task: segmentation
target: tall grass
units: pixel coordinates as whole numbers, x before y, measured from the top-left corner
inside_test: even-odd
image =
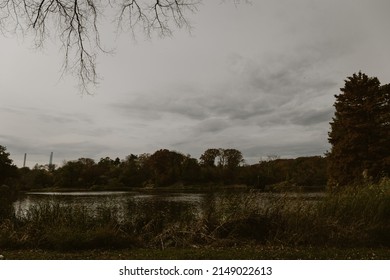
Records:
[[[283,203],[285,207],[277,207],[278,211],[273,211],[273,225],[271,242],[279,242],[291,245],[326,245],[342,247],[365,246],[390,246],[390,182],[385,180],[378,185],[369,185],[347,188],[337,193],[329,193],[317,203],[305,205],[301,202],[289,203]]]
[[[347,245],[352,245],[356,244],[365,245],[390,245],[390,180],[384,180],[379,184],[375,185],[371,185],[349,188],[338,194],[327,197],[318,207],[318,217],[322,217],[325,221],[331,234],[332,240],[342,242]]]
[[[105,207],[99,208],[95,215],[90,215],[88,210],[83,206],[68,206],[57,203],[42,203],[34,206],[29,209],[24,216],[12,219],[4,220],[0,224],[0,247],[23,248],[44,248],[65,250],[86,249],[105,247],[115,248],[120,247],[128,248],[133,246],[133,241],[128,235],[121,231],[121,227],[118,221],[115,210],[111,207]]]
[[[381,184],[350,188],[335,194],[329,194],[317,201],[309,201],[286,194],[278,195],[264,202],[265,196],[255,192],[242,194],[215,194],[206,199],[199,209],[195,209],[191,206],[178,203],[170,206],[160,202],[150,202],[146,205],[136,201],[129,202],[125,218],[118,214],[118,209],[108,204],[100,208],[92,215],[82,206],[73,207],[52,203],[39,204],[29,209],[25,216],[21,217],[14,216],[0,220],[0,248],[47,248],[61,250],[70,250],[100,248],[117,248],[148,247],[165,249],[169,247],[219,246],[258,244],[297,246],[334,246],[338,247],[381,246],[390,246],[390,182],[385,180]]]

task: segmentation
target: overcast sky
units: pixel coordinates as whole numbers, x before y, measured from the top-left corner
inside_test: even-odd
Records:
[[[102,79],[93,96],[79,94],[76,78],[69,76],[61,77],[62,55],[54,41],[39,51],[35,50],[29,37],[0,37],[1,50],[0,55],[0,145],[6,146],[15,164],[22,166],[24,153],[27,153],[27,166],[48,163],[50,152],[54,152],[54,164],[87,156],[98,161],[101,157],[124,158],[130,154],[152,153],[161,148],[179,151],[197,158],[208,148],[235,148],[241,151],[248,163],[254,163],[269,155],[288,157],[323,155],[329,148],[327,136],[333,111],[334,94],[338,94],[345,78],[360,70],[370,76],[376,76],[384,84],[390,82],[390,16],[390,0],[253,0],[251,5],[234,5],[217,1],[204,1],[196,14],[189,16],[194,27],[191,34],[184,30],[176,30],[172,38],[146,40],[141,33],[134,42],[130,34],[123,34],[114,41],[112,36],[115,26],[102,26],[103,45],[116,50],[114,55],[101,54],[98,58],[98,70]]]

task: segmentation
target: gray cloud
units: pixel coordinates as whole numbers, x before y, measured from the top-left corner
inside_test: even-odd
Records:
[[[92,119],[85,114],[81,113],[73,113],[57,111],[49,108],[33,107],[16,106],[8,107],[7,108],[3,107],[0,108],[3,112],[6,112],[12,116],[9,117],[13,118],[18,117],[26,119],[24,120],[36,121],[39,123],[51,123],[54,125],[60,125],[60,126],[68,124],[71,125],[83,123],[89,125],[93,124]]]
[[[297,124],[303,126],[309,126],[319,124],[321,124],[325,122],[329,123],[334,113],[334,110],[329,108],[325,108],[327,109],[316,110],[310,109],[304,112],[298,112],[293,116],[291,117],[291,121],[293,124]]]
[[[110,149],[110,145],[99,144],[94,141],[80,141],[76,142],[69,142],[59,143],[49,146],[50,150],[55,151],[56,158],[60,158],[70,160],[79,159],[77,158],[84,157],[97,158],[102,157],[107,155],[107,151]]]
[[[276,155],[284,157],[293,158],[301,156],[305,156],[322,155],[329,149],[328,143],[322,139],[306,139],[304,138],[300,141],[296,141],[293,143],[282,143],[284,144],[277,143],[265,143],[245,148],[242,151],[245,156],[249,161],[253,163],[265,158],[269,155]]]
[[[177,92],[172,93],[171,95],[163,92],[155,92],[154,94],[146,93],[142,93],[138,94],[133,98],[124,102],[119,103],[115,103],[111,105],[114,110],[118,110],[125,115],[138,117],[145,120],[156,120],[160,119],[167,114],[173,114],[192,119],[203,119],[207,117],[201,106],[201,100],[192,98],[187,96],[183,97],[185,93]]]
[[[286,57],[279,58],[286,60],[279,62],[281,69],[264,70],[259,66],[263,63],[253,58],[235,58],[235,60],[241,59],[240,68],[239,73],[232,73],[231,80],[224,84],[210,85],[208,89],[198,87],[194,84],[186,87],[188,91],[181,91],[176,88],[167,88],[152,92],[129,94],[131,98],[122,102],[111,104],[115,111],[119,109],[122,113],[148,120],[155,120],[163,118],[168,114],[172,114],[194,120],[204,120],[210,118],[227,118],[231,120],[246,120],[269,115],[278,110],[285,105],[297,101],[305,102],[309,98],[332,92],[336,88],[336,84],[331,78],[323,79],[316,77],[311,77],[310,69],[304,69],[308,62],[291,61]],[[330,104],[322,104],[327,107]]]
[[[194,133],[198,134],[199,133],[216,133],[220,131],[222,131],[228,127],[229,127],[229,123],[225,119],[215,118],[211,118],[213,119],[208,119],[200,122],[196,125],[194,129]]]
[[[35,112],[36,116],[40,121],[53,123],[55,125],[71,125],[83,123],[87,125],[92,125],[93,123],[92,119],[83,114],[73,114],[61,112],[46,112],[38,111],[38,110]]]

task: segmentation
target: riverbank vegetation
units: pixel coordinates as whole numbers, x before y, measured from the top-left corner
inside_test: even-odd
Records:
[[[38,204],[20,216],[15,215],[3,216],[0,223],[0,248],[10,250],[53,250],[59,252],[95,250],[139,250],[143,249],[158,250],[186,249],[213,250],[220,248],[258,247],[293,248],[344,248],[348,250],[352,248],[376,248],[381,251],[390,248],[390,224],[390,182],[384,180],[380,184],[361,186],[357,189],[349,189],[342,192],[330,194],[319,200],[312,201],[285,194],[268,198],[267,203],[261,203],[261,192],[252,192],[232,195],[228,193],[212,196],[200,206],[200,211],[194,211],[191,205],[179,205],[168,208],[155,202],[140,208],[136,201],[128,202],[126,215],[121,214],[115,206],[108,203],[96,210],[93,215],[82,206],[74,207],[51,203]]]
[[[282,159],[276,156],[270,156],[256,164],[250,165],[245,164],[241,152],[235,149],[208,149],[201,156],[199,160],[179,152],[162,149],[152,154],[130,155],[122,160],[118,158],[112,159],[108,157],[102,158],[97,162],[89,158],[82,158],[72,161],[64,162],[62,166],[41,166],[37,165],[31,169],[27,167],[21,168],[10,168],[9,176],[3,180],[3,184],[7,184],[18,190],[25,191],[37,189],[42,190],[60,189],[65,191],[78,189],[87,190],[121,190],[133,188],[143,188],[150,189],[203,187],[207,189],[210,186],[222,186],[243,185],[254,188],[271,190],[275,186],[279,191],[283,186],[290,187],[298,186],[315,187],[323,191],[327,181],[326,168],[326,159],[320,156],[304,157],[293,159]]]

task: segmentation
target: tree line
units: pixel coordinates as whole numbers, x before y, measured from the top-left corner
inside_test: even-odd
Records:
[[[271,157],[256,164],[250,165],[245,164],[241,152],[236,149],[230,149],[212,148],[207,150],[197,159],[179,152],[166,149],[162,149],[151,154],[129,155],[124,159],[105,157],[97,161],[90,158],[81,158],[66,162],[61,166],[37,165],[33,168],[18,168],[12,164],[8,157],[7,165],[10,170],[1,179],[0,184],[7,184],[15,186],[20,190],[28,190],[40,188],[79,188],[96,190],[105,189],[142,188],[184,187],[198,185],[245,185],[256,188],[264,188],[270,185],[286,182],[293,185],[306,186],[324,186],[327,180],[326,171],[326,159],[320,156],[304,157],[293,159],[282,159],[275,157]]]

